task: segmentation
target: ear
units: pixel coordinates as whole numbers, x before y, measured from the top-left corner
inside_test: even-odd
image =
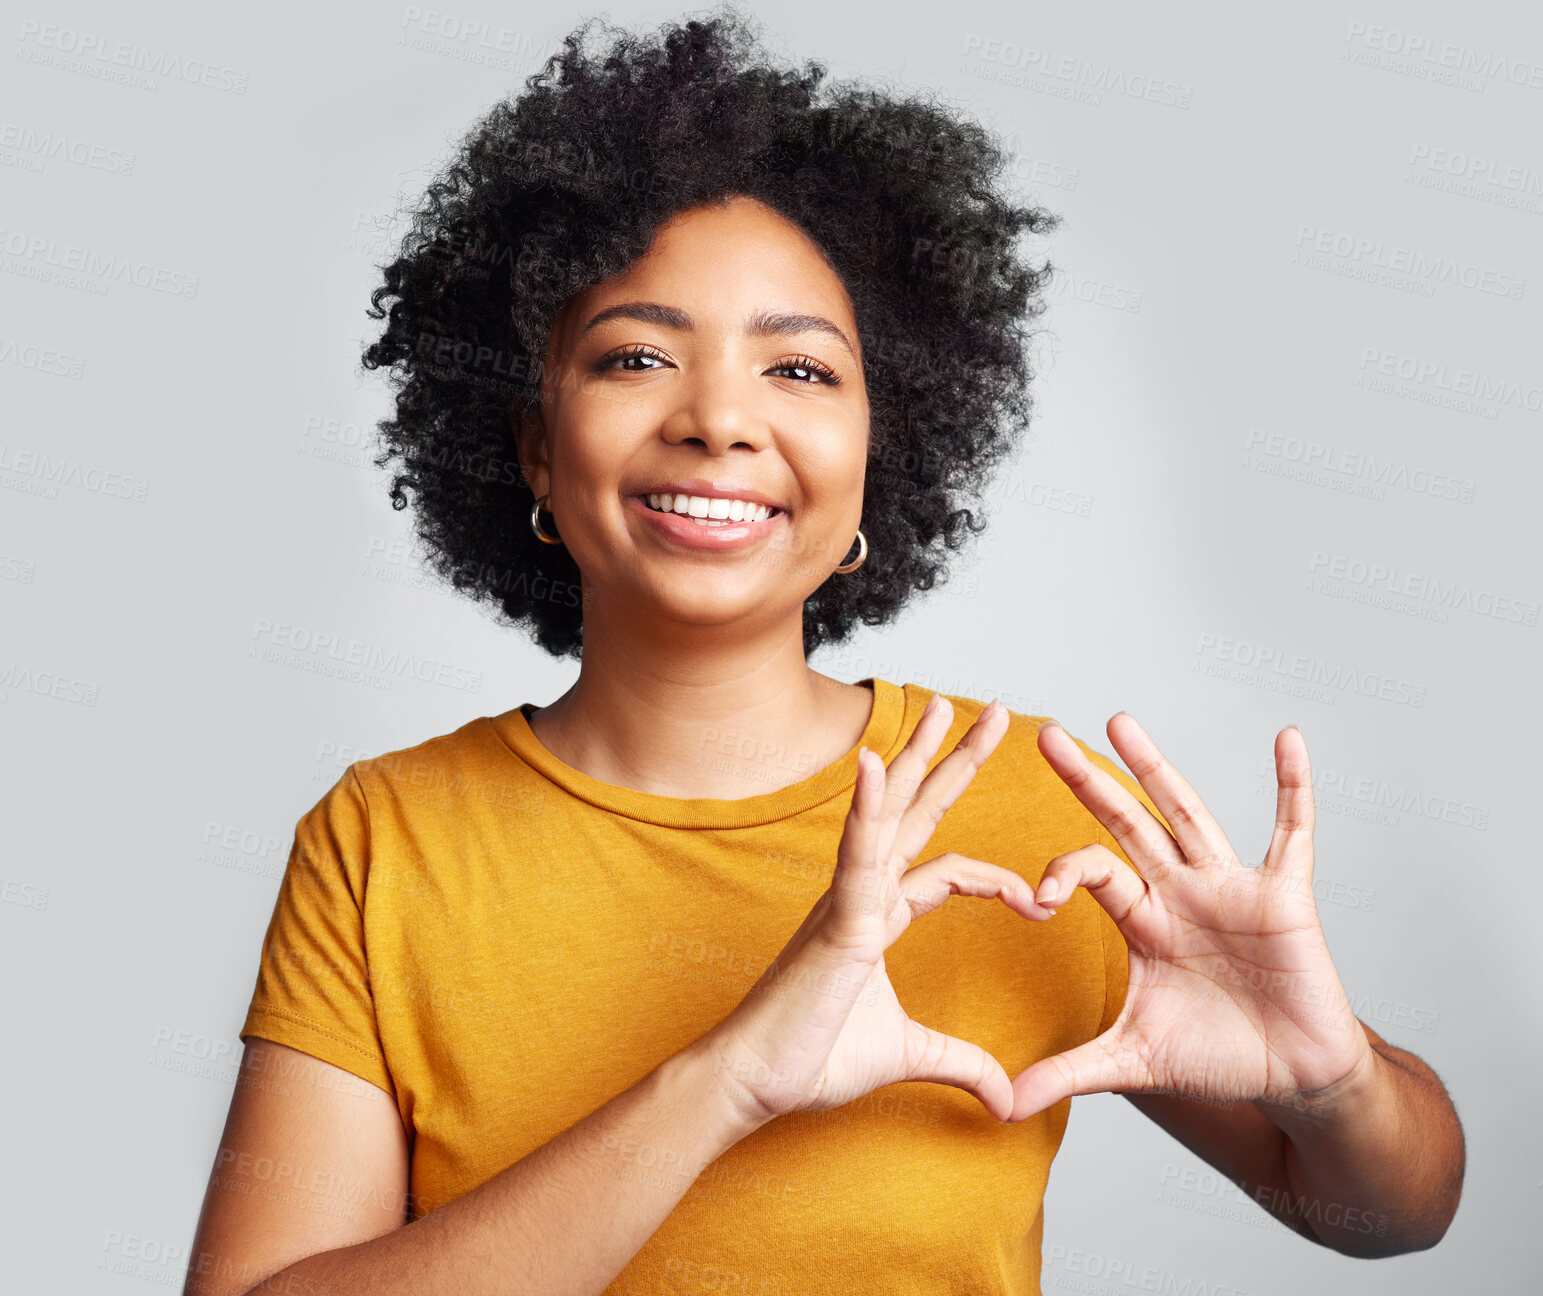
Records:
[[[550,492],[549,456],[542,410],[539,405],[523,415],[515,407],[510,410],[511,426],[523,478],[538,499]]]

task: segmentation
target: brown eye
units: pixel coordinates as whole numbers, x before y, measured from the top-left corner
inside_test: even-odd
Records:
[[[641,346],[635,346],[605,357],[596,364],[596,371],[616,369],[625,361],[645,358],[655,360],[667,365],[669,362],[659,353],[649,348]],[[624,371],[629,372],[650,372],[656,366],[647,366]]]
[[[798,356],[779,363],[775,370],[798,371],[813,375],[813,378],[799,377],[794,381],[815,385],[822,383],[833,386],[838,385],[841,380],[831,369],[810,357]]]

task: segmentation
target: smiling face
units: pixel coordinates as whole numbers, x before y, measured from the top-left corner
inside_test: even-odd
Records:
[[[655,611],[667,619],[710,625],[790,615],[849,557],[860,522],[869,434],[869,409],[853,307],[837,275],[797,226],[757,200],[738,197],[678,214],[660,229],[650,251],[623,274],[587,289],[567,305],[552,327],[542,388],[542,416],[519,429],[520,462],[537,497],[546,495],[542,525],[559,533],[583,575],[586,607]],[[670,496],[675,513],[649,507]],[[778,510],[762,521],[756,503]]]

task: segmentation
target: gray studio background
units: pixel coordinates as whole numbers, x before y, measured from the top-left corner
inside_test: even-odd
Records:
[[[1536,824],[1543,261],[1543,17],[1528,5],[1298,4],[1263,15],[1232,6],[894,4],[884,12],[785,0],[754,7],[776,52],[940,96],[990,125],[1018,150],[1015,185],[1066,217],[1047,248],[1061,270],[1043,327],[1036,434],[994,487],[992,526],[949,587],[919,601],[901,625],[813,659],[847,681],[876,674],[1051,715],[1107,753],[1106,719],[1123,707],[1145,724],[1253,862],[1271,835],[1273,734],[1299,723],[1318,775],[1317,888],[1331,949],[1360,1017],[1434,1066],[1454,1094],[1469,1142],[1467,1189],[1454,1228],[1435,1251],[1374,1262],[1345,1259],[1287,1232],[1117,1096],[1079,1098],[1046,1195],[1045,1290],[1130,1290],[1149,1266],[1169,1291],[1326,1294],[1520,1290],[1539,1262],[1540,1154]],[[236,9],[6,4],[0,96],[0,619],[3,845],[0,921],[8,1038],[7,1270],[18,1289],[111,1293],[178,1288],[242,1046],[236,1039],[295,823],[352,762],[563,691],[575,674],[428,578],[370,460],[372,424],[389,409],[384,379],[358,369],[375,261],[389,258],[396,217],[462,133],[592,11],[650,26],[684,11],[658,5],[285,3]],[[276,625],[449,664],[462,689],[385,675],[372,686],[318,674],[316,652],[270,650]]]

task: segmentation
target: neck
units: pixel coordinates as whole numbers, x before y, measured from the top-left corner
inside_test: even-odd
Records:
[[[857,743],[871,715],[872,696],[867,689],[833,680],[808,667],[803,650],[802,611],[756,628],[736,623],[706,627],[650,620],[631,609],[618,616],[596,601],[585,608],[583,659],[578,679],[562,696],[530,717],[531,729],[546,748],[565,763],[601,781],[663,796],[733,799],[765,794],[805,779],[839,759]]]

